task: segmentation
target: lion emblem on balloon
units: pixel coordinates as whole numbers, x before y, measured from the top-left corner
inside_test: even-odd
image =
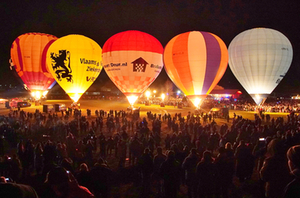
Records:
[[[73,83],[73,78],[72,71],[70,63],[70,52],[66,50],[59,50],[59,52],[58,54],[53,52],[50,54],[50,56],[52,60],[52,65],[53,71],[55,71],[57,79],[60,81],[65,78],[67,81]]]

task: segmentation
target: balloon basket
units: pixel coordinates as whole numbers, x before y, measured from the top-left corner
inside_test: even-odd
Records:
[[[80,109],[80,103],[74,102],[71,104],[71,108],[74,109]]]
[[[138,109],[136,108],[132,105],[131,104],[128,108],[127,106],[127,111],[129,111],[130,112],[136,110],[134,109]]]

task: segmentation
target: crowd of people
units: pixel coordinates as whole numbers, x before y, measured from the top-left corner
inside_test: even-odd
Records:
[[[298,99],[268,99],[262,104],[259,105],[255,104],[253,100],[250,101],[241,99],[237,100],[231,98],[231,99],[219,101],[213,100],[208,100],[207,105],[211,107],[226,107],[233,110],[252,111],[272,112],[287,113],[294,112],[299,113],[300,111],[300,104]]]
[[[275,119],[271,117],[265,120],[258,113],[253,121],[245,119],[237,114],[228,123],[218,124],[214,118],[204,113],[200,114],[189,113],[185,117],[178,113],[174,115],[166,114],[162,115],[148,112],[146,117],[137,119],[125,111],[112,111],[96,110],[92,116],[90,111],[86,117],[78,110],[48,114],[37,111],[32,113],[22,111],[12,111],[7,115],[0,116],[0,176],[0,194],[9,197],[10,193],[28,193],[28,197],[62,197],[115,197],[119,188],[119,196],[125,196],[120,190],[123,184],[133,184],[137,194],[143,197],[177,197],[180,193],[190,198],[205,197],[239,197],[237,182],[241,185],[254,180],[261,187],[257,193],[257,197],[294,197],[300,193],[299,187],[300,149],[300,118],[294,113],[289,114],[286,119],[280,118]],[[253,178],[256,173],[260,176],[256,179]]]

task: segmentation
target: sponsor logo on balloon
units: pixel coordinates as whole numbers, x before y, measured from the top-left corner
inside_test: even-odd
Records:
[[[29,85],[39,85],[43,86],[44,84],[44,82],[40,80],[28,80],[27,83]]]
[[[94,82],[96,79],[96,77],[92,77],[86,76],[86,81],[89,82],[89,81]]]
[[[153,64],[151,64],[150,68],[158,69],[162,69],[162,66]]]
[[[99,72],[101,72],[101,68],[92,67],[88,66],[86,71],[97,72],[101,73]]]
[[[120,70],[120,68],[112,68],[112,69],[108,67],[122,67],[127,66],[127,62],[122,62],[124,63],[113,63],[107,64],[102,67],[107,68],[107,71],[118,70]]]
[[[146,64],[147,66],[148,64],[144,59],[140,57],[141,58],[139,58],[132,62],[133,66],[133,72],[145,72],[146,68]]]
[[[73,78],[72,80],[73,75],[72,74],[71,75],[72,71],[70,63],[70,52],[66,50],[59,50],[59,54],[53,53],[50,54],[50,58],[52,59],[52,67],[56,74],[57,79],[61,82],[64,77],[67,81],[68,82],[72,82],[73,84]]]
[[[84,58],[80,58],[81,65],[82,64],[86,64],[99,66],[99,62],[95,60],[87,60]]]

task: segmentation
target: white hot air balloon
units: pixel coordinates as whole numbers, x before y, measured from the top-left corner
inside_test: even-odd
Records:
[[[237,35],[231,42],[228,49],[229,57],[229,66],[235,76],[248,93],[258,105],[262,104],[270,93],[271,93],[284,77],[290,67],[293,55],[293,51],[292,46],[288,38],[278,31],[268,28],[255,28],[253,29],[247,30]]]

